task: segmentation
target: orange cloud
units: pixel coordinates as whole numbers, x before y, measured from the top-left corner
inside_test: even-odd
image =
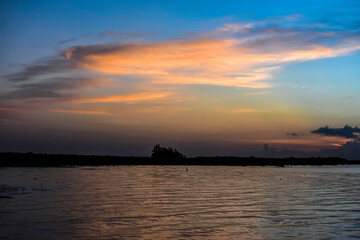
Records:
[[[139,102],[150,101],[164,98],[170,95],[171,94],[166,92],[154,93],[142,92],[140,93],[122,95],[106,96],[102,97],[84,98],[80,98],[72,101],[72,102],[77,103],[112,103],[116,102],[133,103]]]
[[[204,84],[253,88],[259,88],[270,87],[270,83],[260,82],[263,80],[271,77],[270,73],[279,67],[255,67],[255,65],[266,62],[272,56],[253,54],[238,46],[239,41],[235,39],[226,39],[224,40],[204,40],[185,42],[173,42],[143,45],[133,45],[116,48],[112,51],[105,51],[99,54],[99,51],[91,52],[85,54],[81,51],[75,48],[69,49],[66,53],[67,57],[77,60],[80,67],[108,74],[127,75],[138,75],[145,76],[156,83],[187,84]]]
[[[302,150],[311,151],[317,151],[323,148],[334,147],[340,146],[346,143],[348,140],[341,137],[323,136],[315,136],[303,135],[305,136],[300,136],[296,138],[285,138],[269,137],[265,139],[248,139],[245,141],[255,143],[262,144],[265,142],[272,145],[282,145],[291,146],[292,149],[296,148],[296,146],[299,146]]]
[[[106,111],[100,110],[77,110],[61,109],[53,109],[52,112],[66,113],[73,114],[78,114],[95,115],[110,115],[110,113]]]
[[[142,76],[154,83],[177,84],[202,84],[251,88],[263,88],[272,87],[271,83],[264,81],[271,78],[274,71],[280,69],[281,65],[288,62],[313,60],[314,59],[333,57],[341,55],[360,49],[360,44],[332,47],[326,47],[320,44],[309,44],[304,48],[305,43],[298,49],[285,47],[278,51],[269,52],[256,49],[256,46],[247,46],[243,40],[229,37],[225,39],[214,39],[183,41],[171,41],[163,43],[141,44],[133,45],[95,46],[72,48],[66,51],[67,58],[75,60],[79,67],[107,74],[118,75],[133,75]]]
[[[283,62],[298,61],[304,61],[317,59],[334,57],[341,56],[350,52],[359,50],[360,48],[360,44],[355,44],[357,45],[351,46],[337,47],[333,48],[321,46],[316,47],[316,48],[304,50],[296,50],[289,53],[288,55],[284,56],[280,59],[279,60]]]

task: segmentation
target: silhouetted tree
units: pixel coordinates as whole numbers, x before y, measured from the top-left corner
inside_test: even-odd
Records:
[[[158,144],[154,146],[151,157],[153,158],[160,159],[181,159],[185,158],[185,155],[184,155],[176,150],[176,149],[171,147],[167,148],[162,147]]]

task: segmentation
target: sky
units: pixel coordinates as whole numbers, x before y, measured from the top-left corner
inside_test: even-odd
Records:
[[[300,155],[312,156],[323,154],[344,156],[355,159],[359,155],[360,99],[360,2],[355,0],[334,1],[328,0],[274,1],[137,1],[80,1],[33,1],[1,0],[0,8],[0,151],[148,156],[155,144],[174,147],[187,156],[205,156],[226,155],[247,156],[254,155],[271,156]]]

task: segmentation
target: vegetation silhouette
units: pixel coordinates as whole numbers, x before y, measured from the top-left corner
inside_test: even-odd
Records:
[[[155,145],[152,151],[152,153],[151,158],[156,159],[172,159],[170,160],[176,159],[180,160],[181,159],[185,159],[185,155],[184,155],[176,150],[174,147],[174,149],[171,147],[166,148],[162,147],[158,144],[156,145]]]
[[[333,165],[356,164],[360,164],[360,161],[354,160],[347,160],[342,158],[332,157],[322,158],[318,157],[304,158],[269,158],[221,156],[213,157],[203,157],[187,158],[175,149],[171,148],[163,148],[158,145],[153,148],[153,153],[151,157],[134,157],[112,156],[82,155],[51,154],[29,153],[0,152],[0,167],[61,167],[84,166],[126,165],[183,165],[187,166],[196,165],[219,166],[274,166],[281,167],[295,165]]]

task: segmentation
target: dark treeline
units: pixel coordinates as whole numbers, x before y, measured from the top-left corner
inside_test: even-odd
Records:
[[[279,159],[271,158],[243,157],[206,157],[186,158],[182,156],[175,158],[147,157],[130,157],[108,156],[84,155],[47,154],[27,153],[22,153],[2,152],[0,155],[0,166],[23,167],[48,167],[71,166],[91,166],[114,165],[202,165],[243,166],[274,166],[297,165],[332,165],[355,164],[360,164],[360,161],[352,161],[340,158],[283,158]]]

